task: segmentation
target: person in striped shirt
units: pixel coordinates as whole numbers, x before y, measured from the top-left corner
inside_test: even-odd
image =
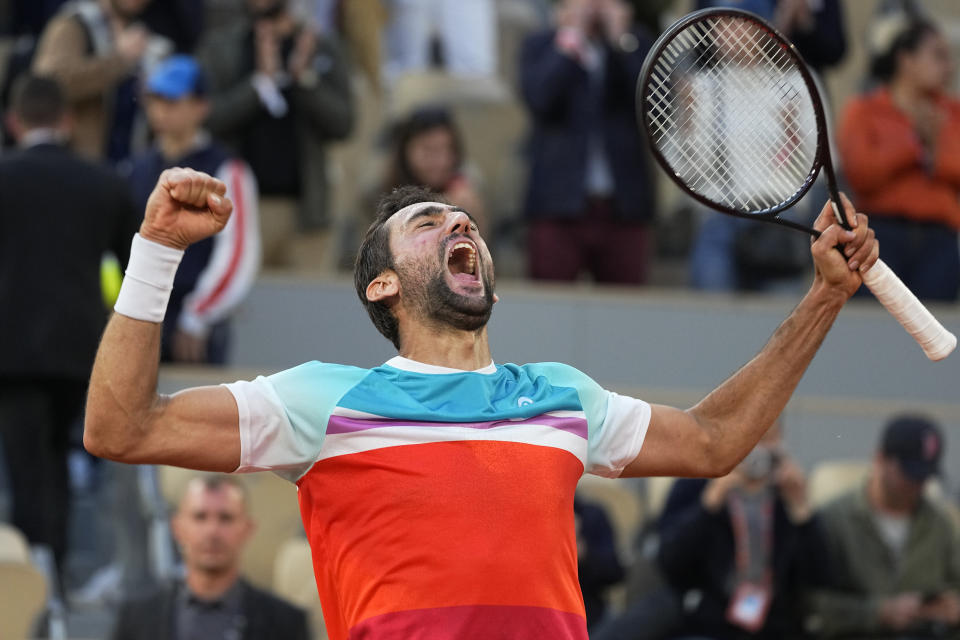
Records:
[[[267,377],[159,396],[156,392],[156,352],[168,289],[184,249],[224,227],[232,209],[223,182],[192,170],[165,171],[150,197],[114,316],[102,341],[89,387],[84,442],[93,454],[130,463],[158,463],[232,472],[271,470],[296,483],[329,637],[339,639],[587,638],[583,601],[578,587],[573,502],[576,483],[584,472],[608,476],[719,476],[728,473],[754,445],[782,410],[837,314],[862,281],[853,261],[870,266],[878,252],[864,216],[848,211],[859,223],[850,233],[835,225],[829,203],[816,223],[823,233],[811,248],[818,269],[811,289],[759,354],[693,408],[682,410],[612,393],[572,366],[558,363],[496,364],[492,359],[486,326],[496,300],[493,260],[469,213],[420,188],[404,187],[383,198],[359,251],[355,273],[358,294],[378,330],[396,346],[399,355],[373,369],[312,361]],[[832,248],[842,241],[853,249],[849,258]]]
[[[175,55],[156,66],[146,80],[144,102],[147,119],[155,138],[154,147],[133,160],[128,179],[136,202],[143,208],[162,171],[173,166],[190,167],[217,177],[227,186],[227,192],[234,205],[234,213],[221,233],[190,245],[177,272],[164,324],[161,357],[163,361],[221,364],[227,360],[230,340],[230,315],[248,294],[260,266],[260,231],[257,182],[249,166],[211,138],[201,126],[209,110],[204,74],[196,61],[187,55]]]

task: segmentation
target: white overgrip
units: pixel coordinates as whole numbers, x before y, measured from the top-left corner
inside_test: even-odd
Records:
[[[889,267],[882,260],[878,260],[871,268],[862,274],[863,281],[881,303],[913,337],[921,347],[928,358],[935,361],[943,359],[953,351],[957,343],[956,336],[944,328]]]

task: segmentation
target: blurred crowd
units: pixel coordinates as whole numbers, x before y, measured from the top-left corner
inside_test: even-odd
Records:
[[[960,507],[942,492],[940,461],[945,445],[942,429],[924,415],[904,414],[892,417],[883,428],[871,461],[823,461],[807,476],[784,444],[782,421],[773,425],[738,467],[720,479],[669,479],[655,492],[648,489],[647,507],[652,513],[636,538],[632,565],[624,561],[615,537],[632,533],[610,525],[618,509],[611,497],[582,488],[577,504],[580,574],[591,637],[597,640],[713,640],[821,638],[915,639],[960,637]],[[619,584],[623,600],[612,613],[607,592]]]
[[[635,124],[635,82],[646,53],[665,24],[690,9],[733,5],[759,14],[790,38],[821,78],[846,61],[852,42],[840,0],[641,1],[615,0],[118,0],[4,1],[0,20],[0,99],[9,114],[17,79],[27,73],[55,80],[63,91],[66,116],[55,137],[75,153],[118,172],[130,183],[135,217],[161,170],[178,164],[203,169],[225,179],[245,218],[236,254],[196,261],[191,281],[178,284],[183,320],[181,345],[166,349],[171,358],[223,361],[225,346],[206,355],[198,339],[227,317],[261,268],[324,274],[348,269],[378,193],[409,182],[429,187],[476,216],[507,277],[627,284],[649,283],[725,291],[790,289],[805,277],[811,264],[801,235],[715,215],[666,187]],[[916,0],[879,1],[864,40],[869,59],[857,95],[832,105],[840,177],[860,208],[875,217],[886,261],[922,299],[956,301],[960,284],[957,141],[957,105],[949,91],[954,72],[948,36]],[[44,142],[7,117],[2,136],[7,151]],[[827,192],[818,186],[790,215],[805,222],[815,214]],[[233,290],[208,308],[203,304],[218,283]],[[224,267],[242,261],[241,276]]]
[[[165,169],[184,165],[213,174],[225,182],[235,211],[224,233],[189,248],[177,273],[160,345],[164,362],[228,363],[231,315],[264,270],[311,276],[352,270],[353,252],[381,193],[410,183],[425,186],[474,215],[506,277],[628,285],[657,284],[725,291],[768,291],[799,286],[812,267],[804,235],[715,214],[667,190],[636,125],[635,84],[646,54],[670,20],[698,7],[737,6],[764,16],[791,39],[818,74],[828,74],[845,60],[852,39],[841,0],[644,1],[630,0],[0,0],[0,100],[4,112],[0,158],[0,305],[23,312],[0,316],[0,438],[11,490],[11,520],[31,543],[46,546],[67,587],[68,546],[69,452],[78,445],[79,415],[96,345],[149,195]],[[951,523],[926,507],[923,490],[942,453],[942,434],[926,419],[909,417],[889,425],[865,484],[818,513],[808,500],[802,471],[785,455],[776,429],[740,469],[722,480],[676,482],[656,526],[645,530],[646,575],[661,575],[631,596],[620,618],[604,613],[604,592],[627,573],[616,556],[607,515],[585,497],[577,506],[582,581],[592,629],[602,638],[705,637],[788,637],[805,633],[855,637],[930,637],[955,633],[960,619],[960,572]],[[854,98],[832,106],[837,163],[846,189],[877,231],[884,261],[924,300],[953,302],[960,292],[960,102],[950,93],[954,70],[949,34],[920,1],[880,0],[865,34],[869,62]],[[195,487],[196,502],[216,494],[234,512],[245,504],[236,487],[214,483]],[[819,184],[790,216],[811,221],[827,195]],[[209,614],[166,594],[187,617]],[[234,624],[228,616],[213,616],[211,624]],[[244,601],[236,590],[227,610]]]

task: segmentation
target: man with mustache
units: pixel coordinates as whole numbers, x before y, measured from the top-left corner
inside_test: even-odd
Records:
[[[211,475],[195,477],[189,482],[172,520],[172,530],[184,561],[184,579],[165,587],[150,597],[124,603],[120,609],[111,640],[165,640],[169,638],[180,640],[227,638],[241,639],[274,638],[306,640],[309,636],[304,612],[252,586],[240,576],[241,553],[256,527],[249,514],[245,487],[235,477]]]
[[[749,451],[782,410],[842,306],[861,284],[860,270],[874,264],[879,250],[863,216],[844,203],[858,227],[847,232],[835,224],[829,203],[815,224],[824,233],[811,247],[817,269],[811,289],[759,355],[699,403],[685,411],[611,393],[571,366],[555,363],[497,365],[492,361],[486,327],[496,297],[492,258],[470,215],[413,186],[386,195],[360,248],[355,273],[357,291],[378,330],[396,346],[400,355],[372,370],[314,361],[255,381],[192,389],[167,397],[156,394],[157,357],[166,298],[183,249],[223,228],[232,208],[222,182],[187,168],[165,171],[149,200],[114,316],[104,336],[92,376],[86,416],[85,446],[96,455],[131,463],[156,463],[230,472],[272,470],[296,483],[330,638],[471,638],[512,637],[587,638],[583,604],[577,583],[573,506],[575,485],[584,472],[608,476],[717,476],[727,474]],[[842,242],[849,248],[846,256],[833,248]]]

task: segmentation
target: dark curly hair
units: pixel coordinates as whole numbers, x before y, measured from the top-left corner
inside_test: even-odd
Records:
[[[395,268],[392,252],[390,246],[390,235],[385,225],[394,214],[406,207],[421,202],[435,202],[449,204],[441,195],[425,188],[414,186],[405,186],[394,189],[380,198],[376,210],[375,219],[366,232],[359,248],[355,262],[354,279],[357,294],[378,331],[394,344],[395,348],[400,349],[398,323],[390,308],[383,301],[371,301],[367,299],[366,290],[370,282],[385,270]]]
[[[462,137],[449,111],[444,106],[428,105],[417,109],[404,119],[395,124],[390,134],[391,147],[386,189],[394,188],[409,184],[422,185],[421,180],[414,172],[408,160],[408,148],[412,140],[425,133],[437,129],[446,129],[450,134],[452,139],[455,168],[459,170],[463,166],[465,152]]]
[[[876,53],[872,58],[870,64],[870,74],[873,78],[882,83],[889,83],[897,73],[898,58],[903,53],[913,53],[918,49],[926,37],[940,32],[937,26],[927,20],[912,16],[909,23],[892,41],[885,51]]]

